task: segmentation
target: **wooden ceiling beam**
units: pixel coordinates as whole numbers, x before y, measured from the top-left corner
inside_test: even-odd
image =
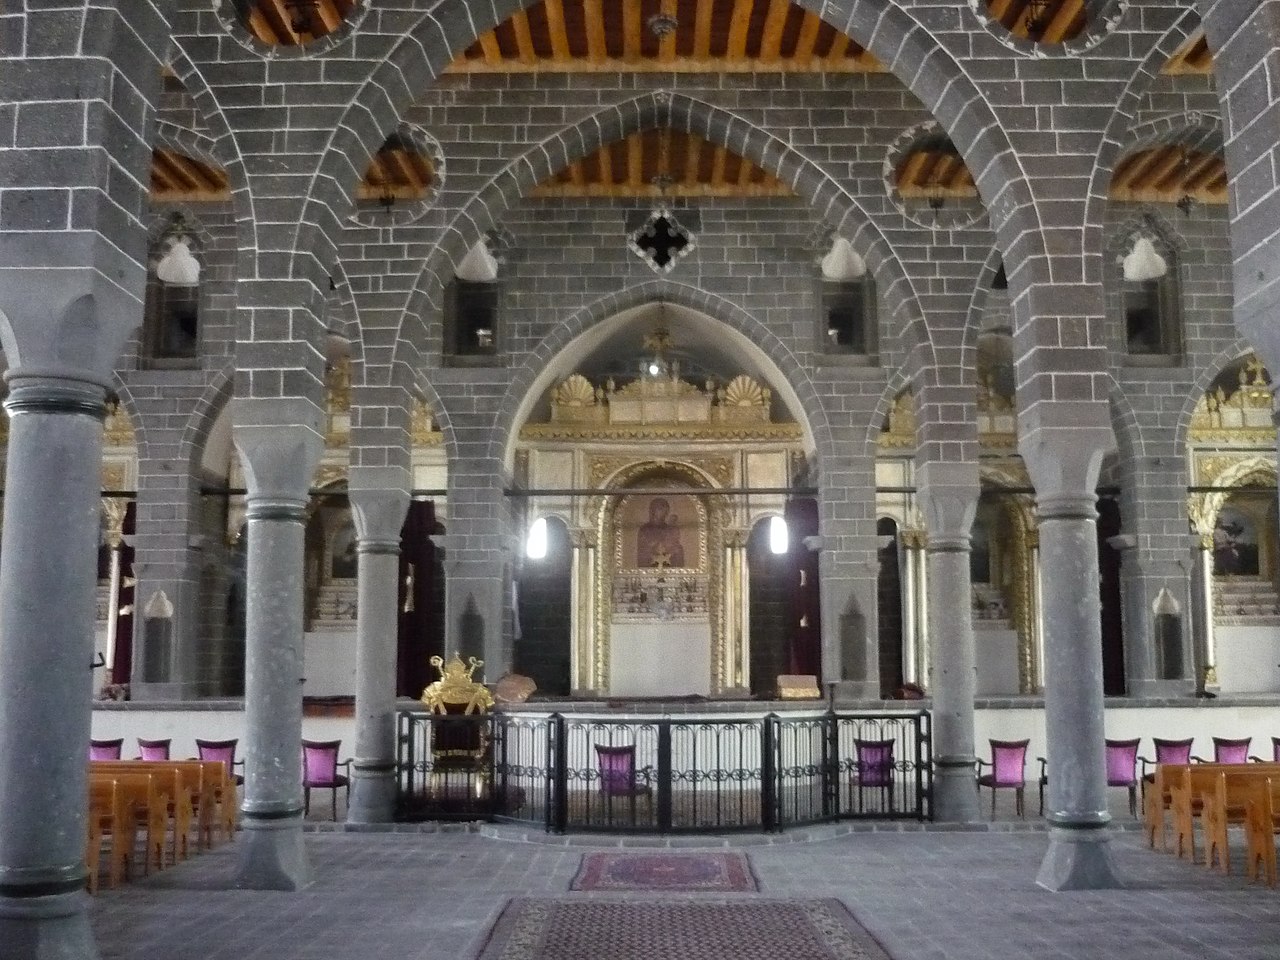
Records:
[[[762,33],[759,59],[763,63],[772,64],[780,58],[783,32],[787,16],[791,7],[791,0],[769,0]]]
[[[1138,179],[1159,160],[1159,151],[1153,149],[1144,151],[1126,158],[1121,162],[1112,178],[1112,184],[1113,188],[1124,190],[1130,189]]]
[[[496,35],[492,30],[481,35],[479,39],[483,55],[483,61],[476,61],[499,67],[503,66],[503,59],[501,51]]]
[[[661,37],[659,44],[658,61],[665,64],[673,62],[676,58],[677,46],[677,38],[679,30],[678,25],[676,29]],[[677,0],[662,0],[660,9],[662,14],[674,19],[677,17],[678,7]]]
[[[690,136],[686,134],[686,147],[684,171],[681,180],[682,184],[691,184],[699,181],[699,173],[704,148],[707,146],[707,142]]]
[[[623,23],[623,60],[629,62],[638,62],[644,60],[641,43],[641,29],[642,5],[641,0],[623,0],[621,12]]]
[[[281,38],[280,43],[287,44],[299,45],[304,42],[300,34],[294,31],[292,24],[292,17],[285,11],[282,0],[260,0],[259,6],[263,11],[277,36]]]
[[[1207,154],[1194,164],[1184,180],[1184,188],[1189,192],[1195,192],[1207,189],[1214,181],[1225,175],[1225,163],[1220,155],[1214,154]]]
[[[727,148],[722,145],[715,145],[710,183],[714,185],[723,182],[728,153]]]
[[[991,0],[988,4],[988,11],[991,18],[1007,26],[1006,18],[1010,12],[1014,0]]]
[[[561,62],[568,61],[571,57],[571,53],[565,21],[563,0],[542,0],[545,9],[553,58]]]
[[[824,67],[829,69],[832,62],[842,61],[846,60],[849,47],[852,41],[848,35],[837,30],[836,36],[828,53]]]
[[[643,183],[643,151],[644,143],[642,134],[636,133],[627,137],[627,167],[625,183],[633,189],[639,189],[647,185]]]
[[[331,0],[320,0],[316,10],[316,15],[318,15],[323,26],[325,35],[333,32],[338,29],[344,18],[342,14]]]
[[[603,21],[602,0],[584,0],[584,19],[587,42],[588,59],[592,64],[603,65],[608,59],[608,54]]]
[[[604,145],[597,153],[600,179],[603,184],[612,185],[615,180],[612,167],[612,154],[609,145]]]
[[[694,32],[694,41],[692,55],[694,60],[706,60],[710,58],[711,19],[713,0],[700,0],[696,9]]]
[[[1065,40],[1072,26],[1083,11],[1083,0],[1060,0],[1061,4],[1055,12],[1041,37],[1041,42],[1048,44],[1058,44]]]
[[[1163,190],[1162,184],[1169,179],[1171,174],[1177,173],[1184,160],[1184,155],[1180,148],[1170,146],[1156,149],[1159,157],[1158,162],[1151,166],[1143,177],[1141,186],[1158,191]]]
[[[823,21],[811,12],[806,11],[800,27],[794,59],[797,63],[810,64],[814,58],[814,52],[816,41]]]
[[[514,14],[510,19],[516,41],[518,59],[523,63],[532,64],[538,61],[533,43],[527,10],[521,10]]]
[[[750,11],[753,0],[736,0],[734,7],[727,44],[726,57],[732,60],[741,60],[746,59],[746,44],[750,23]]]

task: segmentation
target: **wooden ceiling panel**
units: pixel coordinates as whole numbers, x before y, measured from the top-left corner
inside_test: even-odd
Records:
[[[612,143],[570,166],[536,188],[534,197],[584,197],[655,198],[664,195],[671,197],[737,197],[792,196],[792,192],[787,186],[753,163],[691,134],[670,130],[646,130]],[[655,184],[654,179],[664,174],[672,179],[664,191]]]
[[[354,12],[358,0],[234,0],[239,20],[258,40],[270,46],[307,44],[334,31]]]
[[[1212,73],[1213,65],[1212,55],[1203,29],[1199,29],[1190,35],[1187,39],[1170,57],[1163,67],[1161,72],[1168,75],[1182,75],[1193,74],[1208,75]]]
[[[549,72],[604,71],[736,72],[767,71],[883,72],[883,66],[863,48],[791,0],[543,0],[498,25],[474,43],[450,65],[453,72]],[[650,27],[658,15],[675,19],[675,29],[663,37]]]
[[[153,150],[150,178],[150,198],[157,202],[214,202],[230,199],[229,179],[223,170],[172,150],[158,148]]]
[[[948,143],[924,145],[911,151],[900,161],[896,173],[896,184],[899,194],[905,198],[976,198],[978,194],[973,178],[954,146]]]
[[[1088,18],[1085,0],[987,0],[989,15],[1011,33],[1018,37],[1039,43],[1054,44],[1062,43],[1079,35],[1087,25]]]
[[[434,180],[434,171],[430,160],[408,142],[397,136],[392,136],[371,159],[363,179],[357,187],[357,198],[361,200],[421,200],[428,196]]]
[[[1196,202],[1210,205],[1227,203],[1227,173],[1224,159],[1220,153],[1197,150],[1176,144],[1166,144],[1134,152],[1124,157],[1113,172],[1109,195],[1113,200],[1155,203],[1176,203],[1189,196]]]

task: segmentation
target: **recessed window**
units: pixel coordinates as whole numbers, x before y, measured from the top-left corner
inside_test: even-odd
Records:
[[[1119,306],[1123,328],[1126,362],[1138,364],[1167,362],[1181,353],[1181,323],[1177,271],[1172,252],[1162,246],[1158,249],[1153,241],[1145,236],[1137,236],[1121,260]]]
[[[450,335],[449,352],[458,357],[488,357],[498,353],[498,333],[500,286],[497,281],[477,282],[455,278],[447,292],[446,317],[446,330]]]
[[[192,249],[193,242],[187,235],[171,234],[159,240],[153,248],[148,274],[142,336],[142,358],[149,366],[189,367],[198,362],[200,334],[199,330],[201,265]]]
[[[864,277],[857,280],[840,282],[824,281],[820,284],[821,312],[820,324],[821,352],[833,355],[865,356],[872,359],[876,352],[876,328],[872,285],[868,277]]]

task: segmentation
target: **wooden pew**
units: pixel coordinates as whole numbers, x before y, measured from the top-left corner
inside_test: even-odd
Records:
[[[1220,778],[1230,783],[1262,779],[1270,775],[1280,775],[1280,765],[1274,764],[1205,764],[1169,765],[1171,769],[1165,774],[1164,783],[1168,785],[1170,799],[1169,806],[1174,831],[1175,851],[1179,857],[1187,856],[1195,862],[1195,819],[1202,814],[1205,794],[1213,792]],[[1226,786],[1227,791],[1233,791],[1232,786]],[[1225,834],[1225,821],[1222,828]]]
[[[1280,832],[1280,776],[1268,779],[1263,783],[1251,782],[1244,792],[1245,814],[1246,854],[1247,858],[1246,873],[1251,881],[1256,880],[1261,873],[1269,887],[1277,884],[1277,868],[1276,837]]]
[[[1280,785],[1280,771],[1263,771],[1255,776],[1223,773],[1215,779],[1213,789],[1202,793],[1201,819],[1204,831],[1206,865],[1212,868],[1216,862],[1224,872],[1230,873],[1229,826],[1245,824],[1247,813],[1246,805],[1250,797],[1256,797],[1271,783],[1273,774]],[[1249,769],[1256,770],[1256,764]]]
[[[164,852],[168,825],[172,774],[167,779],[162,773],[101,771],[97,772],[90,770],[90,783],[114,781],[128,803],[132,804],[138,821],[145,825],[146,835],[146,855],[143,860],[145,872],[154,864],[158,870],[164,868]]]
[[[128,863],[132,860],[136,842],[136,813],[114,780],[101,780],[91,783],[89,800],[86,863],[89,875],[88,886],[90,893],[97,893],[99,882],[101,850],[105,838],[109,838],[111,844],[108,869],[108,887],[115,887],[127,877]]]
[[[213,825],[218,814],[219,798],[225,791],[226,765],[216,761],[182,760],[178,761],[101,761],[91,764],[91,770],[154,773],[171,771],[175,778],[174,795],[179,797],[178,802],[171,804],[170,814],[174,821],[174,862],[189,855],[189,841],[192,823],[196,824],[196,837],[198,849],[211,844]]]

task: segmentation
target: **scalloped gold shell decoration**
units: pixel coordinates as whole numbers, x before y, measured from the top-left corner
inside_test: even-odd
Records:
[[[754,379],[744,374],[739,374],[724,387],[723,404],[730,406],[742,406],[747,407],[768,405],[770,397],[770,392]]]
[[[580,374],[573,374],[554,389],[551,401],[556,405],[563,406],[582,407],[595,405],[596,401],[594,389],[589,380]]]

